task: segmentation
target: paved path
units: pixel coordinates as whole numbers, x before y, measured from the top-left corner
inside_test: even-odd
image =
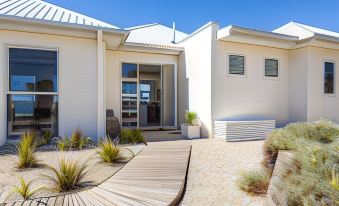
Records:
[[[61,205],[66,206],[105,206],[116,205],[123,206],[154,205],[158,206],[165,205],[174,205],[178,203],[184,191],[185,182],[191,146],[188,142],[163,142],[159,143],[151,143],[138,155],[129,162],[118,172],[108,180],[96,187],[76,193],[52,197],[40,198],[23,202],[19,202],[7,205],[53,205],[57,206]]]
[[[238,189],[236,183],[241,171],[260,168],[260,163],[263,157],[263,141],[230,142],[226,142],[222,140],[212,139],[191,140],[192,148],[186,191],[180,205],[209,206],[218,205],[229,206],[254,206],[265,205],[266,197],[252,197]]]

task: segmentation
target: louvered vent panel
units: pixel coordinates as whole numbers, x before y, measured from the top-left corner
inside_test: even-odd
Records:
[[[250,140],[265,139],[269,133],[273,131],[275,128],[275,120],[259,120],[255,121],[214,121],[214,137],[217,138],[221,138],[226,140],[227,141],[233,141]]]

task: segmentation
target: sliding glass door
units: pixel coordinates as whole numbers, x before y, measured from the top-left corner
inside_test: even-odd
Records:
[[[121,95],[122,101],[122,126],[125,127],[153,128],[170,127],[175,127],[175,105],[176,101],[175,94],[175,80],[174,65],[158,65],[134,64],[122,63],[122,91]],[[126,91],[127,87],[132,89]]]

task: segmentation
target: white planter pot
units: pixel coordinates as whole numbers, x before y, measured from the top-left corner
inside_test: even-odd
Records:
[[[191,139],[196,138],[200,138],[200,126],[191,126],[183,124],[181,126],[181,135],[184,137]]]

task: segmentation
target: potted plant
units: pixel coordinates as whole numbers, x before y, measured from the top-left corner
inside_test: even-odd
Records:
[[[182,136],[191,139],[196,138],[200,138],[200,124],[199,122],[197,113],[191,111],[187,111],[185,115],[185,124],[184,122],[181,126],[181,132]]]

